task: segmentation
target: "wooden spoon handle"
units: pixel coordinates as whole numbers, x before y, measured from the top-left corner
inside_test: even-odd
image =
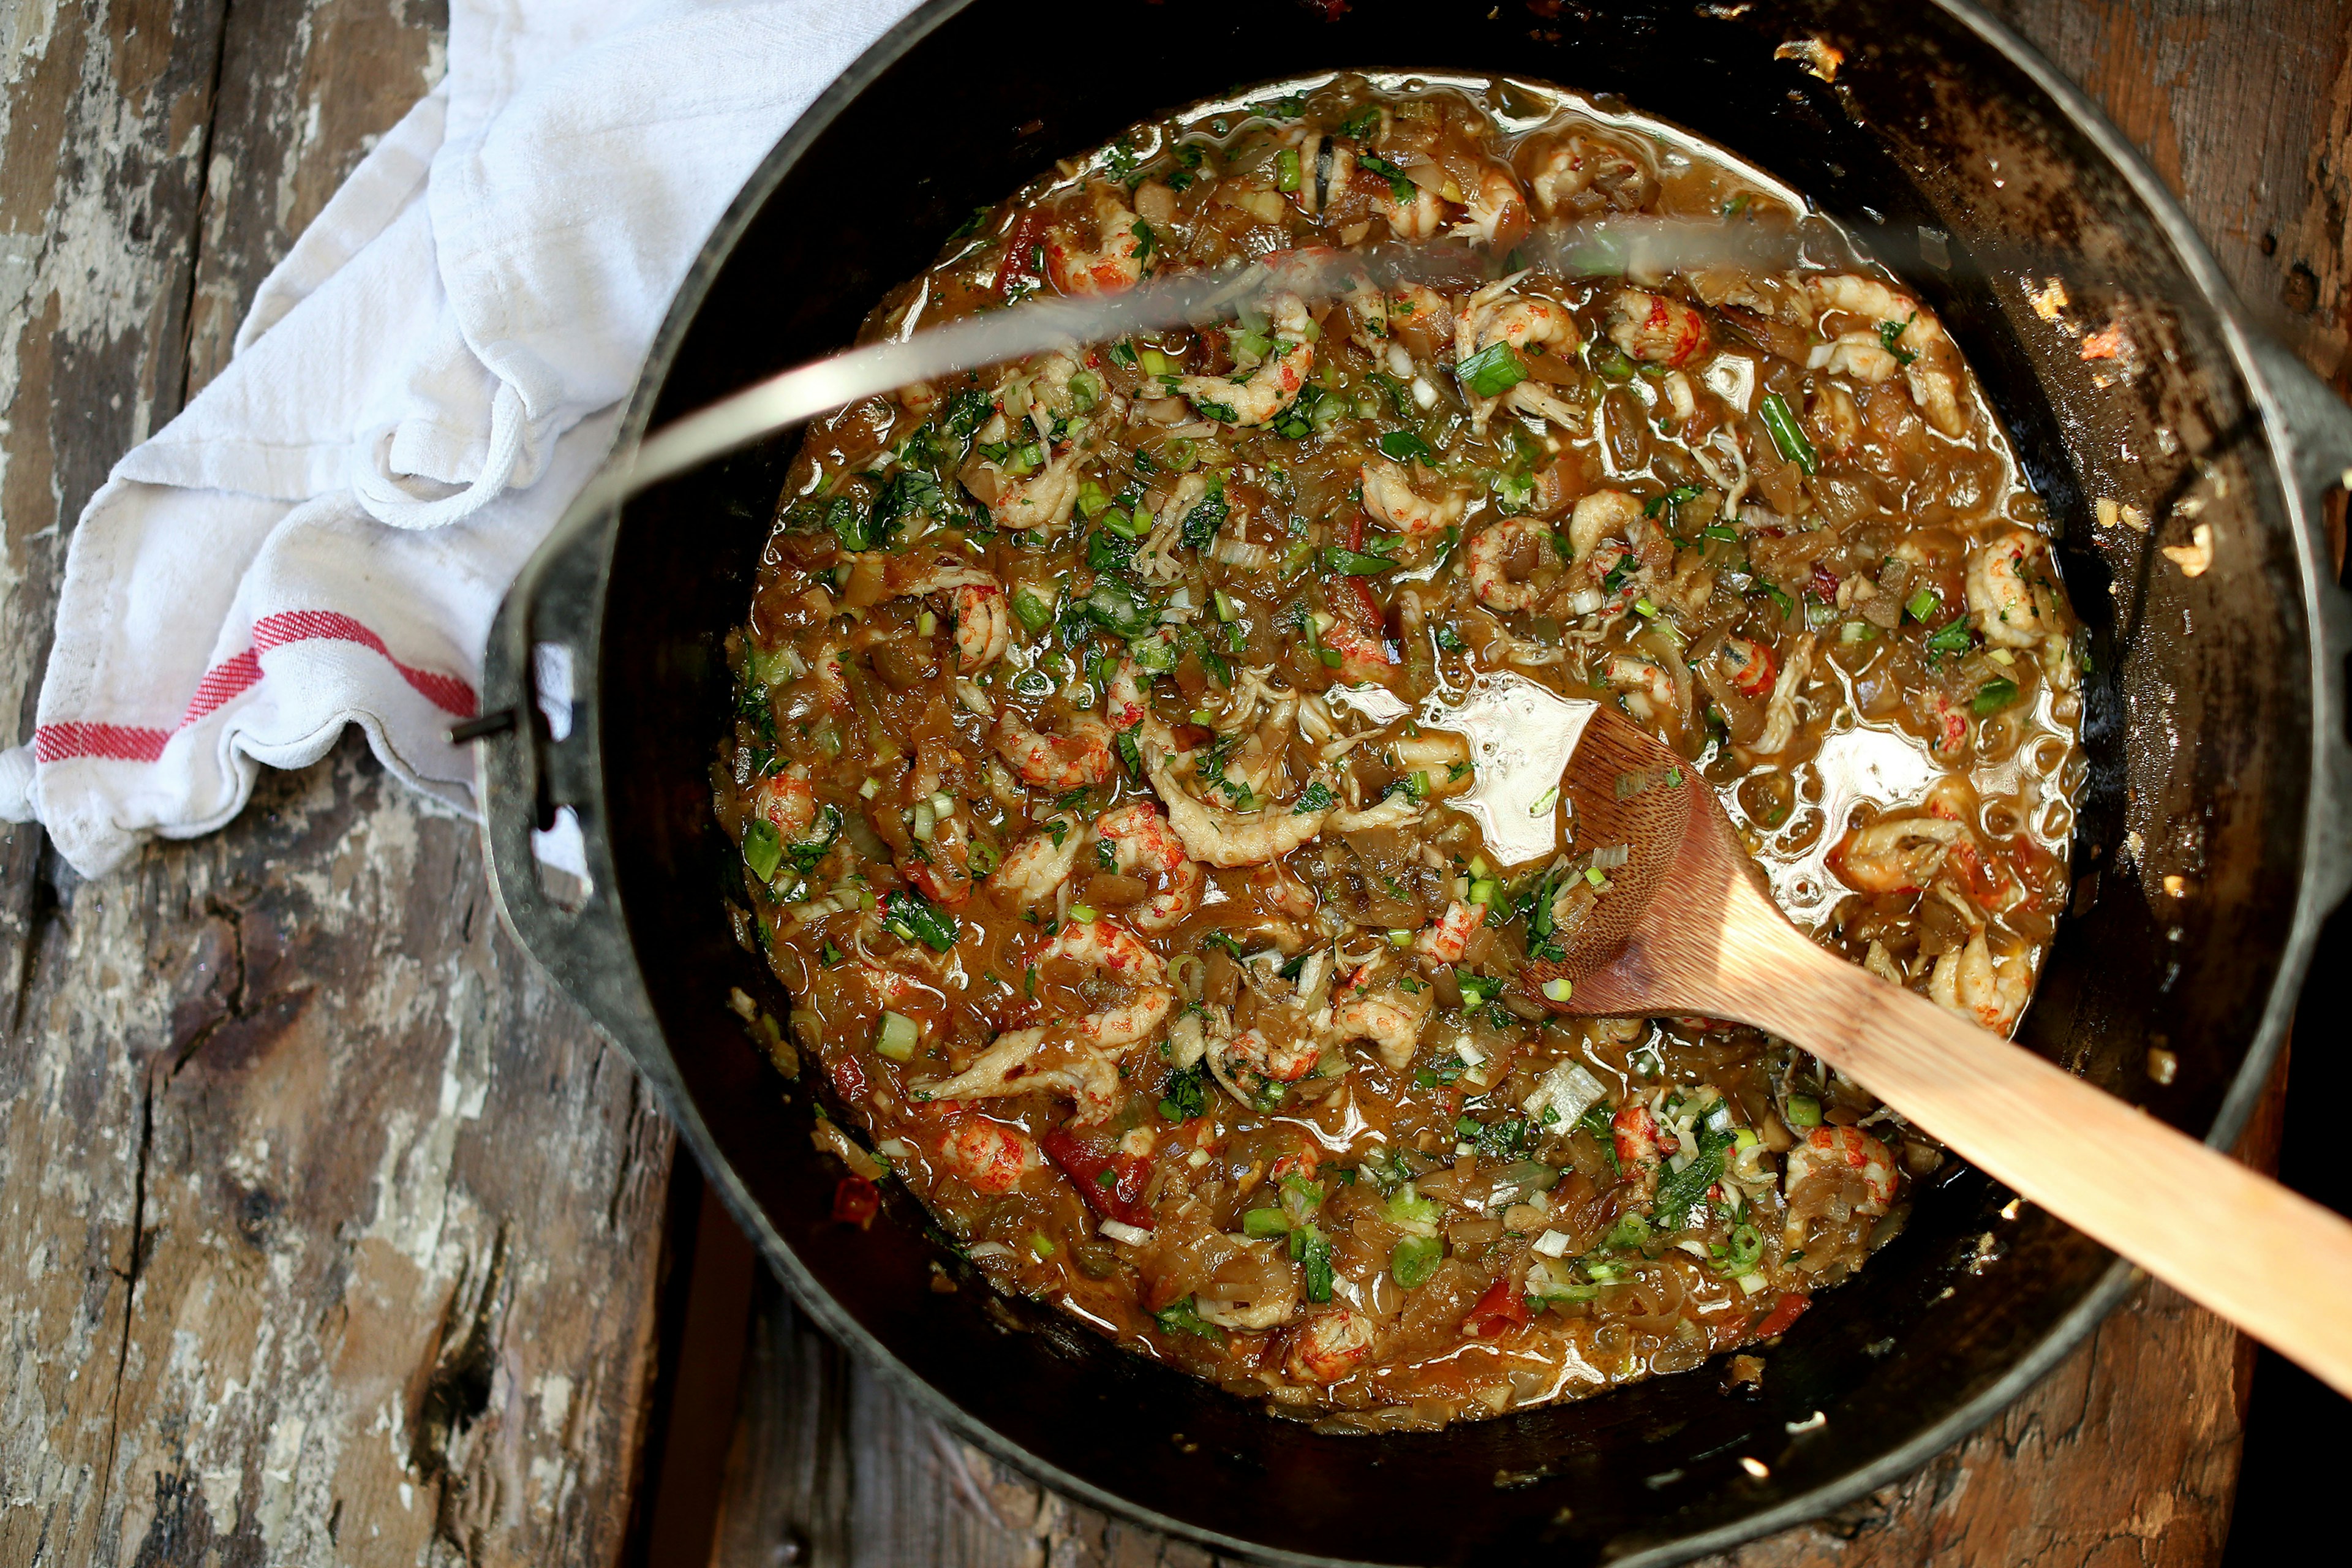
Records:
[[[2297,1363],[2347,1395],[2352,1395],[2352,1225],[2043,1059],[1817,947],[1772,912],[1772,920],[1734,919],[1724,932],[1722,961],[1712,978],[1727,1011],[1805,1046],[1990,1174]]]

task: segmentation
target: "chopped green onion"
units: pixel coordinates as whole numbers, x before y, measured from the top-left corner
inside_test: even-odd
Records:
[[[1195,1310],[1193,1297],[1188,1296],[1160,1310],[1154,1316],[1160,1330],[1166,1334],[1186,1333],[1222,1343],[1224,1338],[1223,1331],[1199,1315]]]
[[[1420,1195],[1412,1183],[1407,1180],[1386,1201],[1387,1217],[1393,1223],[1403,1225],[1435,1225],[1443,1212],[1436,1201]]]
[[[1811,1096],[1791,1095],[1788,1102],[1789,1120],[1793,1126],[1803,1128],[1819,1127],[1822,1122],[1822,1112],[1819,1100]]]
[[[1306,1294],[1309,1301],[1322,1303],[1332,1300],[1333,1280],[1330,1243],[1316,1226],[1307,1223],[1292,1231],[1290,1240],[1292,1255],[1300,1260]]]
[[[1296,192],[1300,190],[1302,183],[1301,163],[1297,150],[1285,148],[1276,156],[1277,188],[1286,192]]]
[[[1097,919],[1098,911],[1090,906],[1083,903],[1073,903],[1068,910],[1070,919],[1075,922],[1081,924],[1090,924]]]
[[[1467,901],[1475,905],[1486,905],[1492,903],[1499,891],[1499,881],[1492,879],[1482,879],[1474,881],[1468,889]]]
[[[1169,673],[1176,668],[1178,661],[1176,650],[1168,638],[1156,635],[1147,635],[1131,640],[1129,646],[1131,658],[1140,668],[1154,673]]]
[[[1713,1250],[1717,1254],[1717,1271],[1722,1276],[1734,1277],[1749,1273],[1761,1258],[1763,1244],[1760,1234],[1753,1225],[1743,1221],[1731,1226],[1725,1245]]]
[[[1840,644],[1851,646],[1873,640],[1875,635],[1874,629],[1865,621],[1849,621],[1842,624],[1839,634]]]
[[[1940,597],[1933,589],[1923,587],[1905,603],[1905,610],[1914,621],[1926,625],[1940,607]]]
[[[886,1011],[881,1016],[876,1044],[877,1051],[887,1059],[903,1064],[911,1060],[919,1037],[919,1028],[912,1019],[895,1012]]]
[[[1796,462],[1807,476],[1817,473],[1819,463],[1818,455],[1784,398],[1779,393],[1771,393],[1761,400],[1759,412],[1767,429],[1784,459]]]
[[[1241,614],[1240,607],[1235,600],[1223,589],[1214,590],[1213,602],[1216,616],[1221,622],[1231,623],[1236,621]]]
[[[1638,1215],[1629,1213],[1621,1215],[1603,1240],[1602,1245],[1615,1249],[1630,1249],[1643,1247],[1654,1238],[1654,1230],[1649,1222]],[[1596,1269],[1595,1278],[1600,1277]]]
[[[1041,1260],[1054,1256],[1057,1250],[1056,1245],[1042,1232],[1034,1232],[1029,1240],[1029,1246],[1034,1255]]]
[[[1607,882],[1606,873],[1597,867],[1587,867],[1583,876],[1589,885],[1598,889]]]
[[[1408,1289],[1416,1288],[1429,1279],[1442,1260],[1444,1253],[1443,1242],[1439,1238],[1408,1235],[1399,1239],[1392,1249],[1390,1272],[1398,1285]]]
[[[1573,990],[1572,982],[1566,977],[1556,977],[1545,982],[1542,987],[1543,994],[1547,999],[1555,1003],[1565,1004],[1570,1000]]]
[[[1015,589],[1011,597],[1012,608],[1025,628],[1032,632],[1041,631],[1051,623],[1054,614],[1053,601],[1024,586]]]
[[[1256,1239],[1286,1235],[1291,1229],[1290,1219],[1277,1207],[1248,1210],[1242,1218],[1244,1236]]]
[[[2013,680],[2003,678],[1989,681],[1980,688],[1971,701],[1971,710],[1976,716],[1984,717],[2000,711],[2020,701],[2020,689]]]
[[[754,818],[746,823],[742,839],[742,853],[747,867],[761,882],[765,883],[772,879],[782,857],[782,845],[777,828],[763,819]]]
[[[1929,652],[1937,655],[1964,653],[1972,646],[1973,635],[1968,625],[1968,617],[1964,613],[1939,628],[1927,639],[1926,646]]]
[[[1391,558],[1351,550],[1338,546],[1326,546],[1322,552],[1325,567],[1329,571],[1349,575],[1372,575],[1394,570],[1398,563]]]
[[[1637,598],[1633,606],[1635,611],[1646,618],[1654,618],[1660,614],[1659,607],[1645,596]]]
[[[1456,368],[1457,378],[1473,395],[1485,398],[1497,397],[1526,379],[1528,374],[1525,365],[1508,342],[1498,342],[1461,362]]]
[[[1677,486],[1645,502],[1643,510],[1644,517],[1655,517],[1661,510],[1679,506],[1700,496],[1703,492],[1702,488],[1693,483]]]
[[[1710,524],[1701,530],[1702,536],[1713,540],[1737,542],[1740,537],[1737,529],[1726,524]]]
[[[1169,363],[1162,353],[1157,348],[1147,345],[1137,350],[1137,354],[1141,369],[1146,375],[1156,378],[1170,374]]]

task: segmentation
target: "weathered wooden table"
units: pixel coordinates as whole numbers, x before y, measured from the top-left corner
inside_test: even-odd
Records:
[[[215,837],[149,850],[112,880],[80,883],[28,828],[0,848],[0,1563],[604,1563],[711,1541],[724,1563],[1202,1562],[1202,1555],[1054,1500],[961,1448],[807,1331],[762,1280],[749,1347],[731,1438],[690,1394],[658,1400],[663,1343],[734,1342],[742,1320],[665,1284],[665,1237],[691,1237],[693,1205],[672,1196],[674,1139],[628,1069],[535,974],[491,919],[474,830],[391,785],[354,741],[307,773],[268,776],[247,817]],[[258,280],[364,150],[438,73],[446,20],[431,0],[21,0],[0,19],[0,681],[27,732],[68,530],[107,468],[215,373]],[[1738,1552],[1738,1563],[2210,1563],[2226,1531],[2237,1467],[2248,1347],[2168,1291],[2146,1290],[2002,1422],[1856,1508]],[[2243,295],[2343,387],[2352,306],[2352,0],[2007,0],[1998,6],[2097,95],[2179,191]],[[644,1482],[653,1428],[670,1458],[656,1509]],[[698,1275],[723,1278],[726,1249],[706,1235]]]

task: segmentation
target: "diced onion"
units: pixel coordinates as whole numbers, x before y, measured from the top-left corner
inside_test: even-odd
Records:
[[[1151,1233],[1148,1230],[1113,1219],[1105,1218],[1097,1227],[1100,1234],[1117,1242],[1131,1246],[1144,1246],[1151,1240]]]
[[[1565,1255],[1570,1245],[1570,1237],[1559,1231],[1547,1229],[1532,1245],[1531,1249],[1538,1255],[1549,1258],[1557,1258]]]
[[[1549,1068],[1538,1079],[1535,1089],[1522,1105],[1528,1117],[1540,1119],[1548,1110],[1557,1114],[1556,1126],[1571,1127],[1594,1104],[1605,1099],[1607,1090],[1600,1079],[1580,1062],[1561,1062]]]

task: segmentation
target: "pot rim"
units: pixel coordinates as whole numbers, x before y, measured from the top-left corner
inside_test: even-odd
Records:
[[[1226,1553],[1294,1568],[1380,1568],[1365,1561],[1286,1552],[1171,1518],[1072,1475],[1023,1447],[938,1392],[839,1306],[787,1245],[720,1152],[683,1086],[632,973],[629,986],[641,1028],[599,1015],[654,1081],[681,1134],[735,1219],[751,1234],[801,1309],[933,1418],[1033,1479],[1108,1514]],[[1976,0],[1931,0],[1935,5],[2025,76],[2117,172],[2217,317],[2230,363],[2266,423],[2266,448],[2291,514],[2302,506],[2287,431],[2238,299],[2178,200],[2089,97]],[[1623,1568],[1663,1568],[1809,1521],[1908,1474],[1990,1420],[2071,1354],[2132,1289],[2137,1270],[2118,1258],[2095,1285],[1993,1384],[1950,1415],[1867,1463],[1762,1510],[1617,1558]],[[928,0],[878,37],[818,96],[770,150],[704,242],[652,342],[614,440],[615,456],[636,446],[715,279],[777,186],[839,114],[919,43],[975,0]],[[2234,1142],[2271,1075],[2328,900],[2310,869],[2326,854],[2330,795],[2316,745],[2296,908],[2262,1016],[2203,1142],[2225,1152]],[[585,544],[606,559],[621,512],[614,508],[566,515],[525,571],[499,619],[519,627],[528,617],[511,613],[551,559]],[[529,879],[528,862],[502,853],[494,781],[501,773],[484,754],[484,820],[499,906],[528,952],[546,961],[527,932],[544,926],[513,908],[514,878]],[[2307,608],[2324,582],[2307,529],[2293,529]],[[614,887],[599,823],[590,829],[591,858],[604,888]],[[2312,615],[2313,659],[2325,658],[2321,615]],[[489,652],[492,667],[511,657],[495,632]],[[508,674],[523,706],[522,659]],[[2331,683],[2315,681],[2315,702]]]

